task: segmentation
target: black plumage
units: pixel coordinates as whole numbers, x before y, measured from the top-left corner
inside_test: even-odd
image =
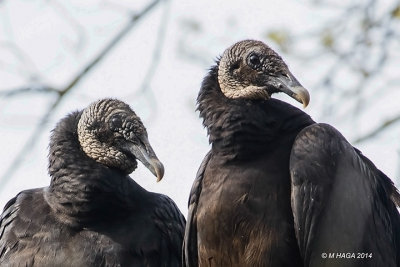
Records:
[[[185,222],[184,218],[173,201],[167,196],[146,191],[127,175],[137,167],[137,158],[161,180],[164,170],[147,140],[147,132],[140,120],[127,104],[113,99],[104,99],[94,103],[84,110],[70,114],[59,122],[53,131],[51,137],[49,157],[49,171],[51,182],[49,187],[27,190],[22,192],[8,202],[0,219],[0,266],[181,266],[181,249]]]
[[[356,149],[352,147],[340,133],[329,125],[316,123],[304,112],[284,102],[270,98],[272,93],[283,92],[307,106],[310,96],[292,74],[280,56],[262,42],[246,40],[237,43],[226,50],[205,78],[198,96],[198,107],[212,147],[201,165],[191,191],[184,244],[184,266],[400,266],[400,222],[396,204],[400,203],[400,197],[392,182]],[[370,253],[373,258],[356,259],[324,258],[321,253],[344,253]]]

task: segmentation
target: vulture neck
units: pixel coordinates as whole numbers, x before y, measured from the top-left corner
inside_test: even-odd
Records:
[[[56,127],[52,134],[49,151],[49,173],[51,177],[51,182],[45,193],[46,200],[64,222],[77,226],[86,225],[94,221],[107,219],[112,217],[116,214],[126,213],[117,211],[122,210],[132,207],[135,199],[140,197],[144,190],[128,176],[118,170],[109,168],[95,161],[87,156],[83,151],[80,146],[77,133],[77,126],[81,113],[76,112],[63,119]]]
[[[286,103],[275,99],[263,100],[229,99],[222,93],[218,82],[218,67],[214,66],[210,71],[203,81],[199,95],[197,99],[200,115],[203,119],[204,126],[208,129],[209,141],[212,145],[213,152],[221,154],[229,161],[237,159],[244,160],[248,160],[276,148],[280,145],[277,141],[284,139],[281,137],[286,136],[294,141],[294,139],[303,128],[315,122],[305,113],[297,108]]]

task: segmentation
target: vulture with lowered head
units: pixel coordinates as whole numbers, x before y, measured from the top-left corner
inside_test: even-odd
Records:
[[[82,111],[72,113],[60,121],[52,132],[49,151],[49,173],[52,181],[48,187],[22,191],[7,203],[0,219],[0,266],[134,266],[181,266],[181,252],[185,223],[184,218],[173,201],[167,196],[146,191],[128,176],[137,166],[137,160],[141,161],[159,180],[163,177],[164,169],[149,143],[146,130],[140,119],[128,105],[116,99],[103,99],[92,104]]]
[[[198,97],[198,109],[208,132],[211,149],[202,162],[190,194],[188,215],[184,243],[184,266],[281,266],[400,266],[400,218],[396,207],[400,202],[400,197],[392,181],[354,147],[331,125],[315,123],[306,113],[284,102],[270,98],[273,93],[283,92],[306,106],[310,99],[308,92],[296,79],[280,56],[261,41],[245,40],[235,44],[226,50],[204,79]]]

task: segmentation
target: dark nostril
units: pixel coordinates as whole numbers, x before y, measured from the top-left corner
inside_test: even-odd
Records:
[[[234,70],[239,69],[240,65],[240,62],[235,62],[232,66],[232,70]]]

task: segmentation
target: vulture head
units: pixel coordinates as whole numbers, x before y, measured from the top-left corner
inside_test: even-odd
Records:
[[[93,103],[83,111],[78,123],[78,127],[77,131],[80,144],[87,156],[98,162],[111,168],[115,168],[127,174],[133,172],[137,166],[137,160],[141,161],[157,178],[157,182],[162,179],[164,172],[164,168],[149,143],[146,130],[140,119],[128,105],[121,101],[113,99],[104,99]]]
[[[273,93],[284,92],[301,103],[305,107],[308,105],[310,98],[308,91],[301,85],[289,70],[287,66],[280,56],[263,42],[252,40],[245,40],[237,43],[228,48],[223,54],[219,62],[218,71],[218,81],[222,92],[226,97],[231,98],[259,99],[266,100],[270,98]]]

